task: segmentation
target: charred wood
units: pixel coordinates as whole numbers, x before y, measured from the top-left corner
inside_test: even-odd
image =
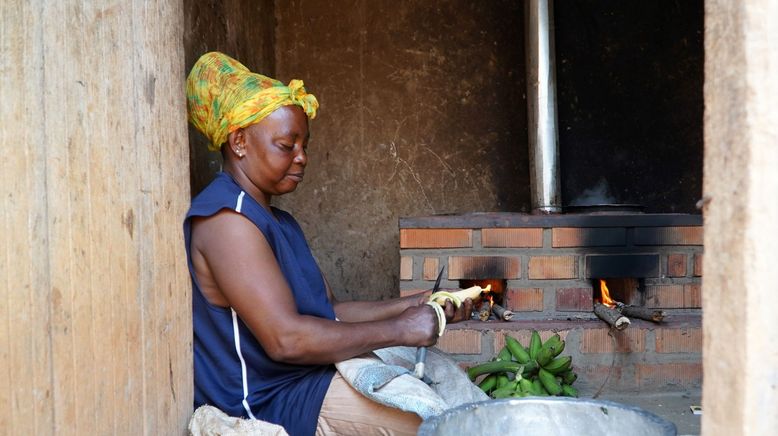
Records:
[[[630,325],[630,320],[624,316],[617,310],[604,305],[598,302],[594,302],[594,313],[601,319],[617,330],[623,330]]]
[[[479,310],[479,319],[482,321],[486,321],[490,318],[491,312],[491,305],[490,301],[486,300],[484,300],[481,304]]]
[[[654,309],[643,307],[636,306],[622,305],[618,309],[624,316],[642,319],[654,322],[659,322],[663,321],[665,314],[663,310]]]
[[[492,311],[498,319],[506,321],[510,320],[514,314],[513,312],[495,303],[492,307]]]

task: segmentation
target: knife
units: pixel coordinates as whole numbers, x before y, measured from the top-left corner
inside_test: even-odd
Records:
[[[429,384],[425,379],[424,375],[425,369],[425,364],[427,351],[427,347],[418,347],[416,353],[416,360],[414,370],[414,376],[419,379],[423,380]],[[433,294],[439,290],[440,283],[445,267],[444,265],[438,275],[432,290]]]

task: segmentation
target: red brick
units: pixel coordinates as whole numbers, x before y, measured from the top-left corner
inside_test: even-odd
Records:
[[[694,255],[694,259],[693,274],[694,276],[699,277],[703,275],[703,255],[702,253],[698,253]]]
[[[684,308],[702,308],[702,303],[701,284],[697,283],[693,283],[684,285]]]
[[[659,353],[702,353],[702,330],[699,328],[668,328],[666,329],[658,329],[655,331],[656,337],[656,351]]]
[[[435,347],[445,352],[453,354],[481,354],[481,331],[465,329],[447,329],[443,336],[440,337]]]
[[[556,311],[582,311],[591,312],[593,309],[593,293],[592,288],[565,288],[556,290]]]
[[[505,345],[505,333],[516,339],[525,347],[529,347],[532,331],[531,329],[524,329],[522,330],[500,330],[494,332],[494,340],[493,345],[496,355]],[[548,330],[538,331],[542,341],[545,341],[556,333],[558,333],[562,340],[566,340],[569,330],[554,331]]]
[[[439,273],[439,259],[432,257],[425,257],[423,265],[423,274],[422,278],[425,280],[435,280]]]
[[[634,229],[634,241],[635,245],[703,245],[703,226],[691,226],[689,227],[640,227]]]
[[[485,247],[510,248],[515,248],[534,247],[539,248],[543,246],[542,238],[543,232],[543,228],[490,228],[481,230],[482,246]]]
[[[450,256],[448,264],[448,277],[450,280],[467,279],[492,279],[496,278],[507,279],[516,279],[521,277],[521,263],[519,257],[497,256]]]
[[[543,291],[541,288],[520,288],[516,289],[508,289],[506,293],[506,307],[511,310],[517,312],[540,311],[544,310]]]
[[[702,308],[701,293],[701,285],[696,283],[681,285],[652,285],[646,286],[646,307],[653,308]]]
[[[552,229],[552,246],[556,248],[563,247],[583,247],[606,246],[621,246],[626,244],[626,230],[623,228],[568,228],[560,227]]]
[[[575,367],[575,358],[573,361],[573,370],[578,376],[575,387],[584,384],[597,389],[601,388],[606,381],[611,386],[617,386],[627,388],[633,386],[625,386],[622,376],[623,376],[622,367],[618,365],[600,365],[581,367]]]
[[[687,256],[688,255],[684,254],[677,253],[668,255],[667,262],[667,275],[670,277],[685,277],[687,269]]]
[[[472,229],[400,229],[400,249],[413,248],[461,248],[472,247]]]
[[[650,308],[684,308],[684,285],[648,285],[646,288],[646,306]]]
[[[614,351],[620,353],[641,352],[645,352],[645,343],[646,329],[630,328],[621,331],[613,330],[612,336],[608,333],[612,330],[606,328],[596,329],[584,329],[581,339],[580,351],[583,353],[613,353]]]
[[[636,382],[639,388],[655,388],[668,385],[675,385],[686,388],[700,387],[702,383],[702,363],[665,363],[663,364],[637,364],[635,370]]]
[[[400,280],[413,280],[413,258],[410,256],[401,256],[400,271]]]
[[[529,270],[528,274],[530,279],[573,279],[578,277],[578,256],[532,256],[529,261]]]

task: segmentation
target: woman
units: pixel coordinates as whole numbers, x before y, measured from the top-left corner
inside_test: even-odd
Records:
[[[388,346],[432,346],[437,340],[437,321],[433,310],[417,297],[378,302],[336,302],[313,257],[299,226],[289,214],[271,206],[271,197],[292,192],[304,178],[309,137],[308,120],[314,118],[319,105],[314,96],[305,92],[302,81],[294,80],[287,87],[275,80],[249,71],[240,63],[222,53],[207,53],[198,60],[186,81],[190,123],[209,138],[213,150],[221,150],[224,160],[223,172],[193,201],[184,224],[188,261],[193,283],[195,406],[211,404],[233,416],[255,418],[283,425],[291,435],[320,433],[361,434],[381,432],[414,434],[421,420],[415,415],[379,405],[361,396],[337,376],[333,363]],[[463,320],[473,307],[469,300],[457,312],[449,302],[445,310],[450,321]]]

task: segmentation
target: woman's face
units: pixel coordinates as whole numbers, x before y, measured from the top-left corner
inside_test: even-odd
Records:
[[[309,139],[308,119],[301,107],[294,105],[281,106],[260,122],[243,129],[243,134],[236,137],[237,144],[245,154],[239,158],[237,164],[255,187],[266,197],[292,192],[303,179],[307,160],[306,150]]]

